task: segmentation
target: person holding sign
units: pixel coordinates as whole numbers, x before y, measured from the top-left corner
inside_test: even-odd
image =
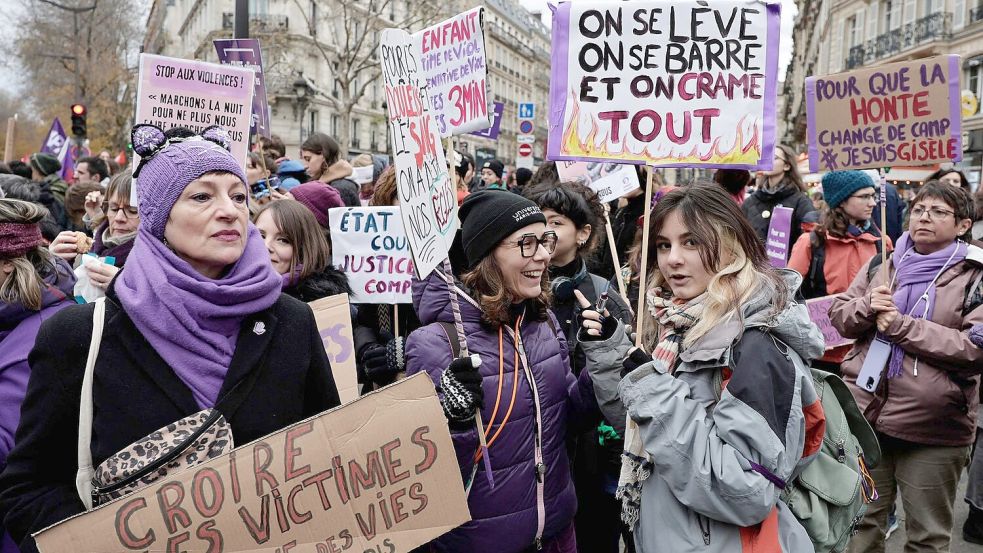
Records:
[[[557,242],[549,270],[553,301],[551,310],[558,320],[566,338],[573,375],[580,375],[587,360],[578,339],[579,324],[577,318],[578,307],[575,292],[579,292],[592,306],[602,301],[612,315],[628,326],[632,321],[631,309],[607,280],[588,271],[587,259],[595,252],[603,232],[604,208],[594,191],[580,183],[544,183],[526,191],[526,196],[537,203],[546,217],[548,227],[557,234]],[[578,498],[578,510],[575,524],[579,551],[588,551],[593,553],[618,552],[621,538],[620,507],[613,494],[620,466],[620,454],[624,443],[608,422],[603,422],[570,442],[576,453],[573,460],[574,477]]]
[[[585,299],[581,334],[599,405],[608,421],[617,422],[626,442],[619,487],[623,519],[633,528],[636,548],[640,553],[699,551],[726,553],[754,550],[787,553],[814,551],[810,537],[781,498],[783,487],[820,452],[826,421],[807,363],[824,351],[822,335],[809,320],[806,308],[792,300],[800,278],[793,271],[772,269],[755,234],[728,193],[718,185],[706,183],[674,190],[662,198],[652,211],[650,229],[655,244],[649,253],[652,271],[644,287],[648,304],[641,349],[633,348],[622,323],[593,309]]]
[[[948,551],[956,489],[974,439],[979,390],[979,376],[983,370],[983,350],[972,343],[969,329],[983,322],[983,249],[965,242],[972,223],[973,207],[968,190],[932,180],[922,186],[912,202],[908,232],[902,234],[886,266],[875,272],[860,270],[846,292],[834,297],[829,318],[841,335],[857,341],[840,368],[861,410],[878,435],[882,452],[881,463],[870,471],[880,498],[870,505],[850,544],[850,552],[883,552],[888,513],[900,488],[908,539],[907,550]]]
[[[788,266],[803,275],[803,282],[800,290],[804,298],[812,299],[845,292],[858,272],[867,269],[871,258],[880,253],[882,248],[881,233],[873,223],[871,218],[877,199],[874,183],[868,175],[860,170],[828,172],[822,179],[823,197],[829,209],[822,214],[821,222],[815,230],[801,235],[793,247]],[[839,374],[839,366],[849,349],[848,344],[827,351],[821,359],[814,362],[813,367]],[[889,250],[891,242],[887,239]]]
[[[460,282],[451,287],[447,276],[434,271],[423,281],[414,281],[414,304],[424,326],[412,333],[407,341],[407,375],[426,371],[436,384],[451,431],[463,479],[470,490],[468,502],[472,520],[438,539],[433,545],[435,551],[482,553],[521,553],[538,550],[554,553],[575,553],[577,549],[573,524],[576,500],[566,448],[569,424],[581,418],[596,424],[597,412],[589,376],[585,370],[578,378],[571,374],[565,338],[549,308],[547,270],[557,243],[557,233],[548,229],[543,212],[531,200],[495,189],[469,194],[460,210],[464,264]],[[460,357],[459,339],[454,322],[457,303],[471,357]],[[490,458],[481,458],[475,421],[475,410],[480,410]]]
[[[814,211],[814,207],[806,194],[806,188],[797,167],[796,155],[792,149],[783,145],[776,145],[773,169],[765,171],[759,171],[757,175],[757,190],[745,199],[741,208],[762,242],[766,242],[771,219],[776,206],[783,206],[793,209],[789,240],[788,244],[794,244],[800,235],[802,221],[807,213]]]
[[[69,307],[42,323],[30,360],[31,374],[16,443],[0,480],[0,512],[5,513],[4,524],[25,553],[38,551],[30,534],[84,510],[92,501],[75,485],[79,464],[75,451],[89,447],[93,467],[159,429],[211,407],[223,414],[235,443],[245,444],[339,404],[338,394],[312,311],[306,304],[281,294],[282,278],[273,271],[259,232],[248,221],[248,191],[241,161],[230,154],[228,133],[218,127],[209,127],[199,136],[181,136],[150,125],[137,125],[131,134],[135,152],[143,158],[135,174],[141,216],[138,235],[127,263],[108,288],[103,318],[92,304]],[[80,410],[92,413],[90,444],[80,444]],[[80,405],[83,375],[92,366],[91,403]],[[90,357],[91,333],[102,331],[100,348]],[[193,535],[186,547],[200,550],[201,542]]]
[[[334,295],[351,293],[346,275],[332,266],[330,244],[317,220],[309,209],[296,200],[284,199],[264,205],[255,217],[255,224],[266,246],[274,270],[281,275],[283,292],[306,303]]]

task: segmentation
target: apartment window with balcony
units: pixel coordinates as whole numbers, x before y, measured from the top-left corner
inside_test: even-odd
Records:
[[[883,14],[881,32],[888,32],[901,26],[902,6],[902,0],[883,0],[881,8]]]
[[[845,34],[844,39],[847,49],[851,48],[858,45],[862,42],[862,28],[859,22],[856,14],[847,18],[845,28]]]
[[[933,14],[942,12],[944,9],[944,4],[942,0],[922,0],[921,12],[921,16],[924,17],[929,16]]]
[[[983,97],[983,56],[978,56],[968,60],[964,64],[965,71],[964,76],[964,81],[966,84],[966,88],[974,93],[978,99]]]

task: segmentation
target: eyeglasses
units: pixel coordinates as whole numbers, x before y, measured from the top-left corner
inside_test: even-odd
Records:
[[[555,249],[557,241],[557,236],[555,232],[551,231],[546,231],[542,237],[538,237],[533,234],[526,234],[521,236],[516,243],[520,250],[522,257],[533,257],[537,250],[538,246],[543,246],[549,254],[553,253]]]
[[[955,211],[946,210],[935,207],[928,209],[921,207],[913,207],[910,212],[911,217],[915,219],[920,219],[924,214],[928,214],[930,220],[935,221],[941,220],[950,215],[955,215]]]
[[[854,195],[850,198],[855,198],[860,200],[864,202],[876,201],[876,193],[867,193],[869,194],[864,194]]]
[[[116,213],[122,211],[124,215],[127,219],[131,219],[139,217],[139,212],[137,207],[107,203],[103,205],[103,209],[107,216],[107,218],[111,218],[115,217]]]

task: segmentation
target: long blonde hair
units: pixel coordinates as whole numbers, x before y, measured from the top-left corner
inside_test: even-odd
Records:
[[[30,310],[39,311],[42,306],[42,291],[45,285],[42,276],[53,268],[53,260],[47,249],[40,245],[19,257],[3,259],[12,263],[14,269],[0,284],[0,303],[11,304],[19,304]],[[31,224],[39,224],[48,212],[44,208],[34,203],[11,199],[0,199],[0,223]]]
[[[770,266],[762,245],[753,229],[728,193],[718,185],[710,183],[698,183],[669,192],[661,199],[652,212],[649,230],[651,240],[658,235],[670,214],[677,212],[697,245],[705,269],[713,275],[708,285],[702,315],[695,325],[686,332],[682,347],[689,347],[708,334],[719,324],[733,317],[741,317],[740,309],[765,285],[774,299],[774,314],[785,309],[788,291],[780,275]],[[648,351],[653,351],[658,343],[659,326],[647,306],[639,316],[645,317],[642,341]],[[658,269],[657,248],[650,246],[648,253],[648,265],[650,273],[645,290],[666,289],[666,279]]]

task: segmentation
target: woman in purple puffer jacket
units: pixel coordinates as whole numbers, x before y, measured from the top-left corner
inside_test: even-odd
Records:
[[[423,326],[407,339],[407,374],[426,371],[436,384],[451,431],[463,480],[470,489],[468,500],[472,520],[430,544],[431,552],[520,553],[541,550],[550,553],[576,553],[576,542],[572,523],[577,506],[565,444],[569,423],[596,424],[599,416],[588,371],[578,379],[571,373],[565,339],[548,307],[547,271],[557,235],[547,230],[545,218],[536,203],[508,192],[491,190],[468,195],[460,209],[461,239],[467,264],[459,282],[451,288],[438,270],[414,285],[414,304]],[[471,357],[454,358],[452,294],[456,295]],[[480,457],[474,411],[480,409],[489,449],[490,473]]]
[[[27,357],[34,344],[41,323],[62,309],[75,303],[71,300],[75,277],[67,262],[51,255],[43,245],[39,224],[48,211],[34,203],[0,198],[0,472],[5,467],[7,456],[12,448],[30,373]],[[0,553],[16,553],[18,549],[0,525]]]

